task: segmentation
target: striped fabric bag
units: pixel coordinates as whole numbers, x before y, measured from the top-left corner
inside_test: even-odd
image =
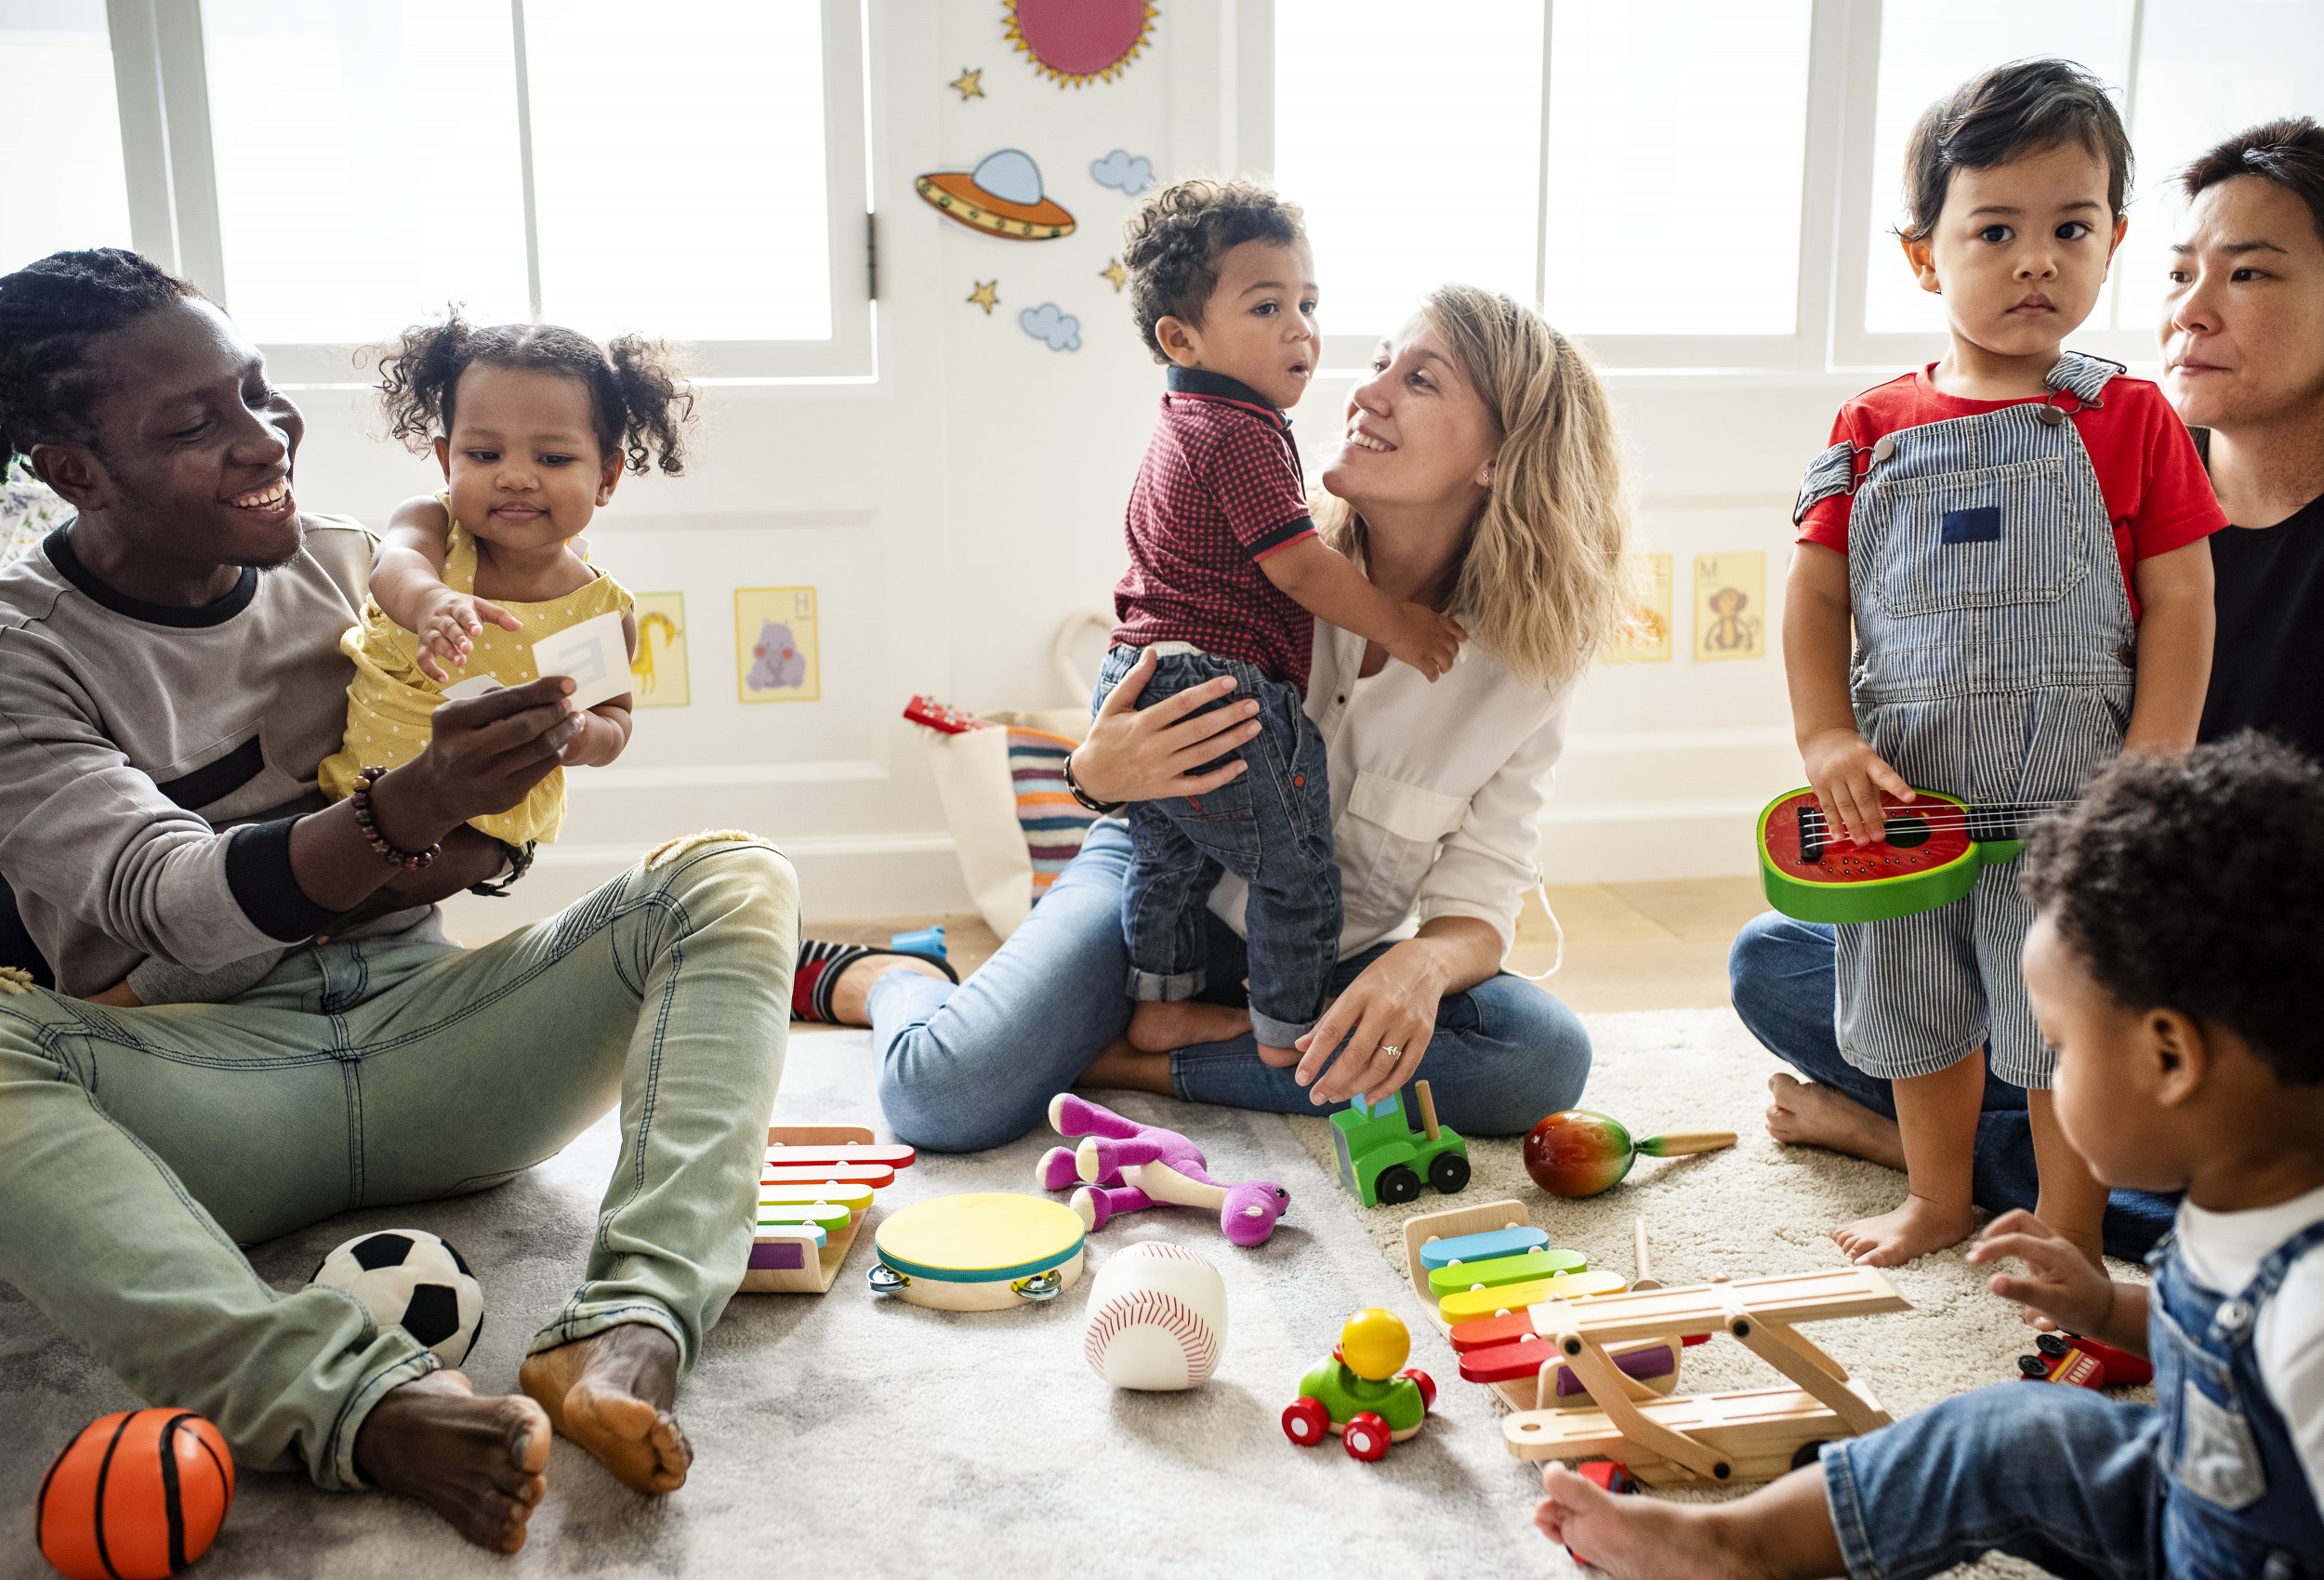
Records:
[[[1063,777],[1063,761],[1087,730],[1087,714],[1079,709],[998,710],[979,716],[983,727],[954,734],[924,728],[920,731],[963,876],[977,910],[999,936],[1013,931],[1077,852],[1095,816],[1075,801]]]

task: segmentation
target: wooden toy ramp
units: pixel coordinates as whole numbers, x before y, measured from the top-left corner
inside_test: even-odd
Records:
[[[858,1233],[877,1190],[893,1181],[895,1170],[911,1165],[916,1153],[909,1146],[878,1143],[868,1127],[825,1126],[770,1126],[766,1160],[757,1192],[753,1246],[741,1291],[822,1294],[831,1287]]]
[[[1867,1390],[1850,1381],[1843,1367],[1794,1329],[1799,1323],[1909,1309],[1884,1274],[1871,1269],[1847,1268],[1538,1304],[1526,1313],[1534,1331],[1562,1355],[1593,1397],[1590,1406],[1521,1411],[1503,1421],[1504,1442],[1513,1455],[1527,1459],[1611,1457],[1650,1486],[1767,1479],[1790,1470],[1822,1442],[1872,1430],[1893,1419]],[[1618,1369],[1606,1346],[1722,1327],[1797,1386],[1661,1398]]]
[[[1535,1284],[1499,1285],[1516,1304],[1470,1320],[1449,1320],[1434,1295],[1448,1257],[1470,1246],[1506,1253],[1529,1240],[1529,1211],[1522,1201],[1505,1200],[1417,1216],[1405,1225],[1408,1269],[1414,1289],[1459,1354],[1463,1376],[1488,1384],[1516,1413],[1503,1422],[1505,1445],[1523,1459],[1618,1458],[1640,1481],[1656,1485],[1763,1480],[1785,1473],[1819,1442],[1872,1429],[1892,1419],[1867,1389],[1851,1382],[1843,1367],[1794,1329],[1800,1323],[1909,1309],[1885,1275],[1870,1269],[1845,1268],[1681,1287],[1530,1299]],[[1686,1337],[1724,1330],[1791,1381],[1790,1387],[1664,1397],[1675,1384],[1679,1349]],[[1475,1293],[1487,1299],[1496,1286],[1486,1283]],[[1657,1376],[1636,1376],[1650,1360]],[[1668,1350],[1668,1367],[1653,1352]]]

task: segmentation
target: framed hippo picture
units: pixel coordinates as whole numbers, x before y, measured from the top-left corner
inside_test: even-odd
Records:
[[[810,587],[755,587],[735,590],[738,697],[744,704],[817,701],[820,690],[815,588]]]

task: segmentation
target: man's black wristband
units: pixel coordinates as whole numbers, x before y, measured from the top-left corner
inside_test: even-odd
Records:
[[[1086,809],[1100,815],[1108,815],[1120,811],[1128,803],[1122,802],[1106,803],[1095,799],[1079,785],[1073,771],[1072,755],[1069,751],[1063,762],[1063,775],[1070,792],[1077,802]]]

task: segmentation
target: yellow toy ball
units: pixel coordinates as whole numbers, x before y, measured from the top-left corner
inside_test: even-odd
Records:
[[[1403,1366],[1410,1351],[1409,1335],[1405,1323],[1392,1312],[1380,1308],[1368,1308],[1355,1313],[1343,1326],[1339,1349],[1342,1362],[1358,1376],[1374,1382],[1393,1376]]]

